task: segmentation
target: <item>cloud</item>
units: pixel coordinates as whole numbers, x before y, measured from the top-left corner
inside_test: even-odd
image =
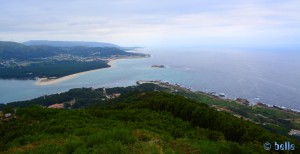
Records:
[[[188,45],[190,43],[198,44],[199,42],[221,44],[225,42],[251,42],[255,43],[268,42],[280,42],[284,43],[287,39],[290,42],[299,42],[300,30],[300,2],[295,0],[288,0],[284,1],[274,0],[256,0],[248,2],[233,0],[222,2],[214,0],[210,1],[196,0],[185,2],[177,0],[156,1],[144,0],[121,0],[103,1],[89,0],[85,1],[81,0],[74,0],[60,1],[56,0],[43,2],[34,0],[26,0],[22,1],[5,1],[0,7],[0,34],[2,39],[12,39],[18,41],[23,41],[31,39],[81,40],[112,42],[127,45],[151,45],[167,43],[172,44],[176,44],[180,43]]]

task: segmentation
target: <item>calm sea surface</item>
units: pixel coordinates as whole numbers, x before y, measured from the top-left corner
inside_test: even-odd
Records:
[[[146,49],[144,52],[152,54],[151,58],[121,60],[117,60],[114,67],[109,68],[87,73],[57,84],[42,86],[34,85],[35,81],[28,80],[24,81],[16,80],[0,80],[0,103],[5,103],[13,101],[26,100],[45,95],[67,91],[72,88],[89,87],[109,87],[133,85],[138,80],[157,80],[168,81],[174,83],[179,83],[187,87],[191,87],[195,90],[199,90],[209,92],[225,93],[227,97],[232,98],[240,97],[249,99],[252,103],[259,102],[283,106],[300,110],[300,54],[293,52],[262,52],[240,51],[230,51],[188,50],[177,51],[171,50],[156,50]],[[168,67],[164,69],[151,68],[154,64],[162,64]]]

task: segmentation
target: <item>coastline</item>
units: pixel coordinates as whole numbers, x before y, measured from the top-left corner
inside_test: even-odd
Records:
[[[260,102],[252,103],[244,103],[241,101],[245,101],[249,102],[247,99],[243,98],[229,98],[214,94],[215,93],[201,91],[197,90],[194,90],[190,87],[186,87],[183,85],[176,83],[172,83],[167,81],[155,80],[140,80],[135,82],[138,85],[145,83],[149,83],[156,84],[161,86],[165,86],[177,88],[181,88],[186,91],[195,93],[199,93],[204,94],[208,96],[220,99],[229,101],[233,101],[240,104],[250,107],[259,107],[263,108],[274,109],[282,111],[291,113],[300,114],[300,110],[298,109],[286,107],[285,106],[273,105]]]
[[[135,56],[119,58],[110,58],[105,60],[109,61],[106,63],[110,66],[109,67],[96,69],[82,72],[80,72],[73,74],[65,76],[58,78],[50,79],[52,78],[36,78],[36,82],[33,84],[40,86],[44,86],[56,84],[60,83],[64,81],[66,81],[79,76],[83,74],[87,73],[104,69],[115,67],[115,64],[116,60],[127,59],[145,58],[152,57],[149,55],[144,56],[146,57]]]
[[[116,59],[109,59],[107,65],[108,63],[109,67],[96,69],[82,72],[77,73],[65,76],[58,78],[53,79],[49,78],[37,78],[35,83],[33,84],[40,86],[44,86],[56,84],[75,78],[83,74],[84,74],[96,71],[103,69],[110,68],[115,66],[115,63]]]

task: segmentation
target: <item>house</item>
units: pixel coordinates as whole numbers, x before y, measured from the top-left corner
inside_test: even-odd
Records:
[[[7,113],[3,115],[5,116],[3,117],[8,118],[12,116],[12,114],[11,113]]]
[[[255,104],[258,106],[264,107],[268,107],[268,105],[264,103],[258,102]]]
[[[107,100],[108,99],[113,99],[118,97],[122,94],[118,93],[114,93],[116,94],[106,95]]]
[[[236,102],[240,104],[249,106],[250,104],[250,103],[247,99],[239,98],[234,99],[236,100]]]
[[[300,131],[299,130],[291,129],[289,133],[287,134],[291,135],[300,136]]]
[[[119,97],[121,94],[120,93],[116,93],[111,95],[113,96],[111,97],[115,98]]]
[[[50,108],[63,109],[64,107],[64,103],[60,103],[62,104],[54,104],[47,107]]]

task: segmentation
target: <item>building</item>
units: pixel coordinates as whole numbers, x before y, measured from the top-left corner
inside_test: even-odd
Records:
[[[3,117],[8,118],[12,116],[12,114],[11,113],[7,113],[3,115],[5,116]]]
[[[47,107],[50,108],[63,109],[64,107],[64,103],[60,103],[62,104],[54,104]]]
[[[287,134],[292,135],[300,136],[300,131],[298,130],[291,129],[291,131]]]
[[[120,96],[122,94],[118,93],[114,93],[116,94],[112,94],[113,98],[116,98]]]

